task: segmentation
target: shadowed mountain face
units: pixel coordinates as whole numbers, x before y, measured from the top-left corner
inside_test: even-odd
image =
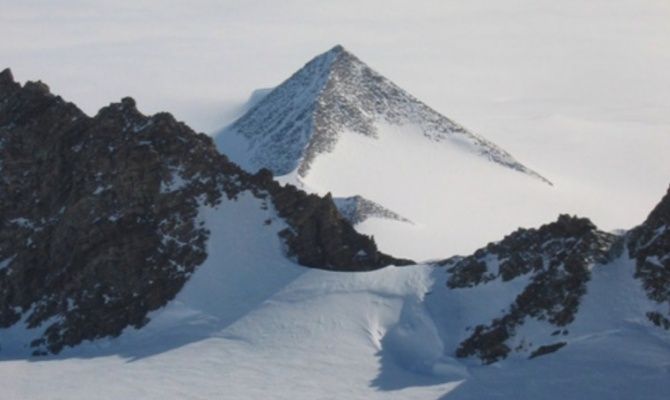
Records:
[[[248,170],[269,169],[276,175],[285,175],[295,171],[303,178],[307,175],[315,159],[321,154],[332,152],[342,133],[348,131],[374,138],[384,134],[379,128],[379,123],[418,126],[425,139],[438,143],[442,142],[465,149],[502,166],[523,172],[549,183],[546,179],[515,160],[510,154],[484,138],[469,131],[430,108],[369,67],[341,46],[336,47],[316,57],[267,95],[243,116],[219,134],[217,141],[220,148]]]
[[[249,192],[271,205],[288,227],[279,233],[286,245],[287,254],[306,266],[328,269],[369,270],[393,263],[408,263],[379,253],[371,238],[357,234],[348,222],[341,217],[331,199],[306,194],[292,187],[278,185],[267,170],[250,175],[218,153],[209,137],[195,132],[165,112],[148,117],[139,113],[130,97],[102,109],[93,117],[88,117],[75,106],[50,93],[46,84],[31,81],[22,86],[14,81],[9,70],[3,70],[0,74],[0,325],[4,329],[22,321],[29,328],[40,328],[44,333],[30,344],[37,353],[58,352],[65,346],[73,346],[85,340],[118,335],[127,326],[141,327],[148,322],[147,313],[164,305],[176,295],[191,275],[208,256],[206,248],[209,233],[199,215],[200,208],[235,200],[240,193]]]

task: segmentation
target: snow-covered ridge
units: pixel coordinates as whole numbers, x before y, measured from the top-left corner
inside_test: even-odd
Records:
[[[259,207],[266,209],[272,204],[286,228],[278,232],[286,254],[301,265],[332,269],[373,269],[403,261],[382,256],[371,238],[360,235],[341,217],[331,199],[307,194],[291,186],[280,186],[266,170],[251,176],[217,152],[210,137],[195,132],[166,113],[144,116],[129,97],[103,108],[93,118],[51,93],[43,83],[15,83],[8,69],[0,74],[0,137],[5,146],[0,147],[0,160],[6,161],[0,182],[0,330],[24,325],[33,330],[21,337],[25,350],[37,354],[56,353],[85,341],[118,335],[126,326],[143,327],[148,321],[146,314],[167,304],[209,256],[205,248],[209,234],[197,212],[201,205],[212,206],[235,200],[244,191],[263,201]],[[0,332],[0,356],[7,349],[5,332]],[[273,219],[267,217],[265,226],[273,225]]]
[[[475,293],[478,287],[489,285],[507,287],[516,297],[510,297],[502,312],[485,317],[491,321],[478,321],[476,326],[467,329],[466,338],[459,344],[455,354],[460,357],[476,356],[487,364],[507,357],[511,352],[524,353],[532,358],[558,350],[567,343],[556,338],[559,334],[566,335],[570,332],[566,328],[575,320],[594,266],[607,264],[614,257],[613,253],[621,247],[622,238],[600,231],[587,219],[561,215],[557,221],[543,226],[538,229],[519,229],[499,242],[490,244],[467,257],[455,257],[443,262],[450,274],[447,285],[454,290],[473,289]],[[543,325],[544,334],[535,332],[530,337],[522,337],[526,325]]]
[[[303,177],[307,175],[313,162],[319,154],[331,152],[338,141],[340,134],[345,130],[375,138],[382,133],[378,128],[379,123],[418,126],[425,137],[434,142],[442,142],[465,149],[503,166],[531,175],[549,183],[547,179],[517,161],[507,152],[479,135],[470,132],[460,125],[440,114],[373,70],[344,48],[339,45],[313,59],[270,93],[231,126],[220,133],[217,140],[220,149],[245,168],[253,171],[264,167],[270,169],[276,175],[285,175],[297,170],[298,174]]]
[[[92,162],[74,175],[84,177],[90,175],[82,190],[84,202],[97,207],[85,208],[83,213],[72,214],[83,202],[64,207],[54,201],[44,215],[58,216],[80,225],[56,235],[38,234],[34,216],[41,209],[31,200],[42,200],[26,192],[27,201],[2,201],[3,206],[20,207],[3,218],[18,228],[6,236],[16,237],[28,246],[17,258],[14,250],[22,250],[21,243],[13,242],[0,249],[0,288],[10,293],[1,296],[0,316],[6,321],[22,311],[22,319],[2,334],[2,357],[11,358],[0,363],[0,382],[9,398],[91,398],[80,386],[94,387],[99,398],[210,398],[223,392],[234,398],[318,398],[323,393],[336,393],[339,398],[666,398],[670,338],[667,333],[668,297],[656,298],[656,293],[667,294],[667,272],[670,231],[670,193],[637,233],[629,255],[625,251],[610,260],[610,250],[620,239],[599,231],[586,220],[567,217],[538,230],[521,230],[443,269],[432,265],[393,267],[353,274],[302,268],[285,256],[285,242],[279,239],[303,231],[303,240],[294,241],[312,255],[352,247],[350,242],[337,239],[354,236],[347,224],[326,224],[340,219],[331,202],[280,187],[266,171],[250,176],[217,155],[209,140],[176,125],[172,119],[158,118],[149,124],[126,99],[97,117],[105,122],[90,129],[100,136],[99,126],[111,137],[119,137],[119,125],[130,142],[125,148],[135,152],[125,162],[151,160],[152,154],[174,153],[175,162],[163,166],[139,165],[121,171],[161,171],[150,184],[140,184],[133,174],[110,186],[96,170],[110,151],[109,140],[82,143],[74,136],[63,153]],[[106,337],[73,349],[67,348],[58,356],[27,363],[25,343],[32,337],[23,328],[38,307],[22,310],[12,290],[27,280],[11,278],[13,274],[31,275],[38,268],[49,272],[47,282],[58,282],[61,269],[50,254],[34,257],[36,245],[51,243],[65,256],[82,253],[77,244],[96,237],[113,244],[105,230],[132,227],[133,220],[165,221],[162,213],[153,218],[151,212],[156,209],[156,200],[148,201],[146,209],[115,210],[102,224],[86,222],[82,215],[100,216],[114,191],[135,195],[141,187],[151,186],[150,195],[163,198],[168,205],[187,205],[188,209],[157,208],[180,221],[158,223],[161,245],[179,250],[156,261],[155,275],[147,276],[147,262],[86,264],[82,268],[92,272],[64,271],[68,291],[16,290],[22,296],[42,293],[42,311],[77,319],[46,334],[77,334],[92,320],[95,328],[115,316],[129,314],[129,305],[143,306],[150,301],[150,321],[145,320],[145,308],[133,307],[139,330],[126,326],[120,337],[109,341]],[[176,265],[159,266],[185,254],[188,225],[208,233],[206,261],[191,273]],[[2,178],[21,183],[9,187],[33,189],[26,182],[41,184],[45,175],[61,188],[56,168],[42,163],[44,170],[31,171],[27,180],[23,166],[35,167],[34,162],[14,163]],[[8,141],[8,149],[26,148],[15,144],[29,142],[38,150],[44,142],[37,134],[49,131],[48,140],[63,144],[58,135],[46,128],[34,132],[4,128],[0,106],[0,133],[14,139]],[[71,116],[58,107],[41,120],[36,113],[23,121],[30,127],[66,125]],[[353,249],[340,266],[355,266],[353,263],[368,255],[366,249]],[[532,179],[483,160],[475,161],[504,174],[531,181]],[[408,181],[420,178],[427,187],[440,185],[412,169]],[[59,245],[51,239],[73,237],[79,231],[83,240],[73,240],[74,246]],[[161,272],[188,272],[188,282],[166,278]],[[178,291],[174,299],[157,291],[161,282]],[[138,243],[127,231],[113,235],[134,247]],[[195,201],[202,191],[216,199],[201,207]],[[120,275],[120,268],[137,266],[138,278]],[[31,150],[5,158],[32,160]],[[431,195],[401,187],[409,198]],[[34,385],[34,376],[52,379],[52,384]],[[100,259],[99,245],[84,249],[95,258]],[[311,224],[302,224],[308,214],[322,216]],[[40,329],[50,329],[53,319],[43,320]],[[497,366],[483,367],[471,355]],[[372,135],[353,134],[358,139],[373,141]],[[454,276],[466,283],[446,285]],[[127,256],[126,247],[109,253]],[[27,262],[47,262],[27,269]],[[78,377],[74,385],[62,377]],[[486,186],[495,180],[475,181]],[[461,224],[463,230],[480,228]]]
[[[97,389],[101,399],[132,398],[139,394],[150,399],[177,399],[185,394],[202,400],[220,392],[235,398],[321,398],[324,393],[355,399],[535,399],[562,400],[568,398],[608,399],[617,398],[666,399],[670,337],[641,316],[652,303],[634,275],[634,262],[624,253],[610,261],[591,259],[591,250],[601,254],[611,236],[595,230],[586,220],[564,219],[539,231],[523,230],[472,257],[485,259],[487,271],[502,274],[495,279],[470,287],[451,288],[444,284],[453,275],[444,268],[427,265],[388,268],[354,274],[301,268],[284,257],[277,233],[286,226],[277,216],[277,211],[248,192],[218,206],[199,209],[210,235],[208,258],[173,301],[151,315],[151,322],[140,330],[126,329],[119,338],[88,343],[44,360],[27,361],[19,357],[0,363],[0,379],[10,398],[48,398],[53,394],[70,399],[89,399],[91,392],[76,384],[33,385],[34,376],[54,377],[73,376]],[[485,252],[500,255],[511,248],[525,255],[555,256],[566,260],[586,249],[586,259],[595,261],[574,319],[569,325],[559,328],[540,318],[528,317],[511,331],[507,344],[514,350],[491,366],[482,366],[480,361],[456,357],[460,342],[471,335],[474,327],[505,315],[509,304],[536,281],[533,272],[504,278],[502,257],[485,257]]]

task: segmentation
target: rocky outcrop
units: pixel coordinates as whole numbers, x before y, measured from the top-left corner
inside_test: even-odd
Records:
[[[272,174],[267,170],[260,170],[254,179],[267,189],[279,216],[286,220],[290,227],[280,232],[288,247],[290,256],[294,256],[300,264],[319,268],[351,271],[376,269],[388,265],[407,265],[415,263],[410,260],[394,258],[379,252],[373,239],[357,233],[351,225],[339,212],[330,194],[322,198],[313,194],[308,194],[290,185],[282,187],[272,179]]]
[[[569,337],[569,325],[574,321],[591,275],[591,268],[616,268],[611,262],[617,260],[617,268],[635,268],[631,273],[640,283],[650,302],[639,307],[647,308],[646,317],[652,324],[670,331],[670,189],[641,225],[618,236],[600,231],[587,219],[563,215],[555,222],[536,229],[520,229],[496,243],[491,243],[467,257],[453,257],[437,264],[446,268],[449,274],[447,286],[453,290],[473,290],[484,285],[495,284],[518,288],[518,294],[510,304],[501,310],[501,314],[489,322],[470,327],[455,352],[457,357],[476,357],[488,364],[505,358],[512,352],[530,353],[530,359],[561,350],[570,340],[557,341],[555,336]],[[519,334],[530,318],[546,325],[547,337],[535,335],[535,339],[549,344],[537,346],[524,338]]]
[[[305,266],[331,269],[366,270],[404,261],[379,253],[372,239],[358,234],[337,212],[331,199],[308,195],[290,186],[280,187],[265,170],[251,176],[218,153],[209,137],[195,132],[166,113],[144,116],[137,110],[134,100],[127,98],[102,109],[93,117],[87,116],[74,105],[51,93],[42,82],[15,83],[9,70],[0,72],[0,329],[22,321],[30,328],[40,327],[43,333],[32,342],[36,354],[57,353],[64,347],[106,336],[116,336],[127,326],[140,327],[148,322],[147,313],[164,305],[176,295],[190,276],[206,258],[207,231],[198,217],[199,208],[234,199],[242,191],[251,191],[255,196],[271,199],[278,213],[290,227],[283,234],[288,254]]]
[[[652,211],[644,222],[630,232],[628,242],[629,255],[635,259],[635,277],[641,280],[648,297],[660,306],[658,310],[650,310],[647,314],[648,319],[656,325],[670,331],[670,187],[662,200]]]
[[[0,126],[2,175],[0,179],[0,257],[6,265],[0,272],[0,324],[5,328],[23,319],[29,328],[46,325],[43,336],[32,343],[39,351],[59,352],[62,347],[106,335],[117,335],[127,326],[139,327],[147,322],[146,313],[163,305],[176,294],[197,265],[204,261],[207,232],[196,224],[199,195],[209,204],[219,200],[216,187],[193,180],[176,191],[162,190],[163,182],[171,182],[177,169],[186,178],[214,165],[218,156],[204,135],[196,135],[165,113],[147,119],[137,111],[131,98],[105,108],[91,119],[73,105],[50,93],[45,84],[29,82],[23,87],[13,82],[5,70],[0,102]],[[183,151],[185,142],[189,143],[191,153]]]
[[[468,257],[454,257],[438,264],[445,266],[450,274],[447,285],[452,289],[469,288],[495,281],[508,282],[523,276],[527,280],[520,293],[501,315],[489,323],[474,326],[468,338],[461,342],[456,352],[457,357],[477,356],[485,363],[491,363],[506,357],[514,349],[507,343],[515,334],[515,330],[529,318],[545,322],[561,329],[573,321],[578,310],[581,298],[586,293],[586,284],[590,277],[590,266],[605,263],[610,259],[615,244],[619,240],[616,236],[598,230],[588,219],[561,215],[557,221],[535,229],[519,229],[497,243],[491,243]],[[533,357],[554,351],[563,346],[550,347],[546,349],[538,348],[532,353]],[[529,351],[527,346],[517,350]]]
[[[377,218],[393,220],[407,223],[411,223],[411,221],[392,211],[373,201],[367,199],[361,196],[356,195],[356,196],[336,198],[334,200],[336,206],[342,216],[354,225],[361,223],[370,218]]]

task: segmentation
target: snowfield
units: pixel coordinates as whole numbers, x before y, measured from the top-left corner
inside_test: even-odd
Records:
[[[89,343],[55,356],[29,358],[19,342],[3,343],[0,377],[4,399],[91,399],[139,398],[150,399],[270,398],[275,399],[317,398],[378,399],[486,399],[490,398],[547,399],[663,399],[670,371],[670,339],[643,318],[649,303],[632,273],[632,265],[624,254],[618,262],[593,269],[593,277],[576,322],[570,326],[570,334],[561,338],[569,343],[562,351],[528,361],[525,355],[516,354],[492,366],[482,366],[478,361],[453,359],[454,348],[470,326],[494,317],[523,288],[524,276],[512,284],[492,283],[471,289],[446,289],[446,271],[429,265],[390,267],[373,272],[341,273],[303,268],[284,258],[277,233],[283,226],[271,210],[261,210],[262,201],[245,194],[236,201],[225,202],[217,209],[204,208],[201,214],[212,234],[209,244],[210,256],[169,306],[151,314],[151,323],[141,330],[128,329],[118,338]],[[532,340],[545,336],[542,325],[527,324],[520,337]],[[274,220],[269,226],[263,223],[268,217]]]
[[[529,280],[525,275],[504,283],[497,280],[470,289],[447,289],[447,272],[428,261],[471,252],[517,229],[554,221],[560,212],[588,217],[602,230],[628,229],[642,222],[667,189],[670,178],[670,2],[666,0],[468,0],[415,0],[408,2],[345,0],[327,3],[304,0],[239,2],[224,0],[161,3],[118,0],[111,2],[52,1],[0,2],[1,69],[9,66],[22,81],[40,79],[91,115],[110,102],[131,94],[148,114],[166,110],[196,129],[212,134],[257,106],[273,89],[260,89],[243,105],[252,89],[274,87],[314,56],[339,42],[426,104],[493,142],[554,185],[494,163],[453,142],[426,141],[416,123],[376,123],[376,138],[343,129],[330,151],[319,154],[303,177],[295,170],[276,179],[310,191],[340,198],[361,195],[411,222],[371,217],[356,225],[358,232],[373,235],[382,252],[419,261],[420,265],[357,273],[340,273],[303,268],[285,257],[277,232],[286,226],[262,201],[246,194],[215,209],[202,207],[200,216],[211,232],[207,258],[173,301],[150,315],[151,322],[139,331],[128,327],[120,337],[81,344],[58,355],[31,358],[27,345],[36,334],[20,324],[0,331],[0,400],[194,400],[227,399],[666,400],[670,397],[670,335],[645,319],[645,313],[662,306],[648,301],[626,252],[608,265],[594,265],[575,321],[557,338],[546,325],[529,319],[517,330],[513,344],[566,342],[559,351],[529,360],[527,352],[512,352],[505,360],[486,366],[476,359],[455,359],[456,346],[477,326],[499,316]],[[247,140],[231,135],[225,149],[233,160],[252,167]],[[174,183],[165,191],[177,189],[182,182],[176,170]]]
[[[331,191],[335,197],[359,195],[376,202],[413,222],[412,224],[373,217],[356,226],[358,231],[373,236],[382,251],[417,260],[433,259],[456,254],[468,254],[486,242],[496,240],[520,226],[534,226],[554,219],[570,201],[560,190],[524,173],[503,167],[469,151],[458,143],[427,141],[417,126],[410,125],[399,126],[379,123],[379,138],[373,138],[348,131],[343,132],[333,151],[319,156],[314,162],[310,171],[303,179],[294,175],[278,180],[292,183],[298,180],[303,187],[323,195]]]
[[[203,215],[212,234],[209,243],[210,256],[175,299],[165,308],[152,314],[150,324],[141,330],[127,329],[120,338],[98,341],[65,351],[59,356],[25,359],[31,351],[19,342],[3,343],[2,356],[13,360],[0,363],[0,382],[5,386],[4,397],[14,399],[90,399],[91,393],[100,399],[140,398],[153,399],[269,398],[324,397],[365,398],[436,398],[457,384],[445,381],[439,385],[387,393],[378,389],[386,382],[373,383],[379,372],[379,354],[383,335],[397,320],[406,301],[423,297],[431,282],[428,268],[391,268],[369,273],[337,273],[309,269],[296,265],[285,258],[277,232],[285,226],[276,220],[268,226],[263,222],[274,213],[261,210],[261,201],[248,194],[238,201],[225,202],[218,210],[204,209]],[[407,382],[414,382],[412,373],[396,369],[392,373]],[[18,336],[25,342],[27,334]]]

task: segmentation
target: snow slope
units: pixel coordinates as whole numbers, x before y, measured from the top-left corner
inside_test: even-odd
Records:
[[[284,258],[276,233],[284,225],[252,195],[241,195],[237,201],[225,202],[217,209],[204,208],[200,213],[212,233],[208,249],[210,256],[172,303],[151,315],[151,324],[140,330],[127,329],[119,338],[98,341],[43,358],[26,358],[27,349],[5,343],[0,364],[0,381],[5,399],[90,399],[93,392],[98,399],[140,398],[151,399],[271,398],[276,399],[325,398],[372,399],[484,399],[488,398],[599,399],[634,398],[663,399],[670,370],[670,339],[643,317],[649,302],[632,274],[632,262],[624,255],[615,263],[593,268],[593,277],[577,321],[570,326],[569,345],[559,352],[529,361],[519,353],[492,366],[483,366],[476,360],[454,360],[455,346],[471,324],[491,318],[524,286],[523,276],[512,284],[493,283],[470,289],[447,290],[445,269],[428,265],[393,267],[365,273],[341,273],[303,268]],[[526,338],[535,339],[545,334],[540,327],[524,326]]]
[[[551,219],[565,209],[567,200],[560,191],[529,176],[497,165],[454,146],[441,146],[422,139],[416,126],[397,126],[389,124],[380,124],[383,134],[377,139],[347,131],[343,132],[334,150],[317,158],[309,174],[300,180],[305,188],[323,194],[330,192],[337,196],[359,195],[377,202],[414,223],[410,224],[378,218],[371,218],[356,226],[360,232],[373,235],[382,250],[393,250],[394,254],[420,260],[473,251],[487,241],[493,241],[519,226],[532,226]]]
[[[284,258],[277,232],[284,227],[271,210],[261,210],[261,201],[250,195],[242,195],[238,201],[225,202],[216,210],[203,208],[202,215],[212,233],[208,248],[209,258],[197,271],[173,302],[150,316],[151,323],[140,330],[128,329],[119,338],[99,341],[63,351],[62,355],[26,360],[30,350],[18,341],[11,343],[4,340],[12,335],[12,330],[4,331],[0,380],[5,388],[3,396],[14,399],[89,399],[93,390],[100,399],[136,398],[157,399],[206,399],[223,396],[227,398],[315,398],[332,392],[350,398],[386,398],[370,384],[377,374],[381,335],[395,322],[406,299],[422,297],[429,282],[424,268],[392,268],[370,273],[340,274],[308,269],[295,264]],[[395,398],[417,398],[436,397],[454,385],[447,383],[441,386],[396,393]],[[16,337],[26,340],[25,331],[13,328]],[[400,372],[409,381],[413,374]],[[264,223],[269,218],[274,220],[269,226]]]

